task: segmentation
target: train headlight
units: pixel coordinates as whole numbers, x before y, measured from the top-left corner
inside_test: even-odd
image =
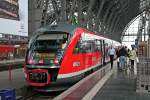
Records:
[[[25,78],[27,78],[27,74],[25,72],[24,74]]]
[[[43,60],[39,60],[39,64],[43,64],[45,62]]]
[[[31,59],[29,59],[28,62],[28,64],[33,64],[35,62]]]
[[[58,59],[55,59],[54,62],[54,64],[58,64],[59,63]]]

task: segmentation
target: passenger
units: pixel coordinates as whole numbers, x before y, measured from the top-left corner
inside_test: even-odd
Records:
[[[130,49],[128,49],[127,52],[127,65],[131,66],[130,65]]]
[[[111,46],[111,47],[108,51],[109,56],[110,56],[111,68],[112,70],[113,66],[113,63],[114,57],[116,53],[115,49]]]
[[[120,69],[125,69],[126,58],[127,56],[127,52],[124,46],[119,50],[120,59],[119,57]]]
[[[130,59],[130,49],[128,49],[127,51],[127,55]]]
[[[119,56],[120,58],[119,51],[119,46],[116,50],[117,62],[117,67],[119,70]]]
[[[134,61],[136,60],[137,56],[136,51],[134,47],[132,47],[132,49],[129,54],[131,56],[129,57],[131,64],[131,70],[134,70]]]

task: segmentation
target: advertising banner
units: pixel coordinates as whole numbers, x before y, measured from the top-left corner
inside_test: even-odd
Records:
[[[0,35],[1,33],[4,34],[9,34],[23,36],[28,36],[28,0],[0,0]]]

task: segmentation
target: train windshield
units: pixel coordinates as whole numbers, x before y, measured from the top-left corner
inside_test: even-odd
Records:
[[[53,52],[58,49],[61,48],[61,42],[57,42],[60,40],[56,41],[58,40],[37,40],[34,45],[33,47],[34,51],[41,52]]]
[[[37,41],[34,41],[31,45],[31,46],[27,55],[28,55],[28,64],[38,64],[42,65],[58,63],[60,62],[63,56],[64,51],[67,45],[67,42],[68,38],[67,34],[48,34],[44,35],[39,35],[36,40]]]

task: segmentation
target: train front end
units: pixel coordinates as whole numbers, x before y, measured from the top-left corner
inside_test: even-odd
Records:
[[[67,41],[68,37],[66,33],[63,33],[55,32],[53,33],[44,33],[36,36],[29,44],[28,50],[27,51],[26,60],[26,64],[24,68],[25,70],[25,75],[26,79],[31,86],[48,86],[51,82],[55,82],[57,79],[58,74],[63,57],[65,48],[67,44]]]

